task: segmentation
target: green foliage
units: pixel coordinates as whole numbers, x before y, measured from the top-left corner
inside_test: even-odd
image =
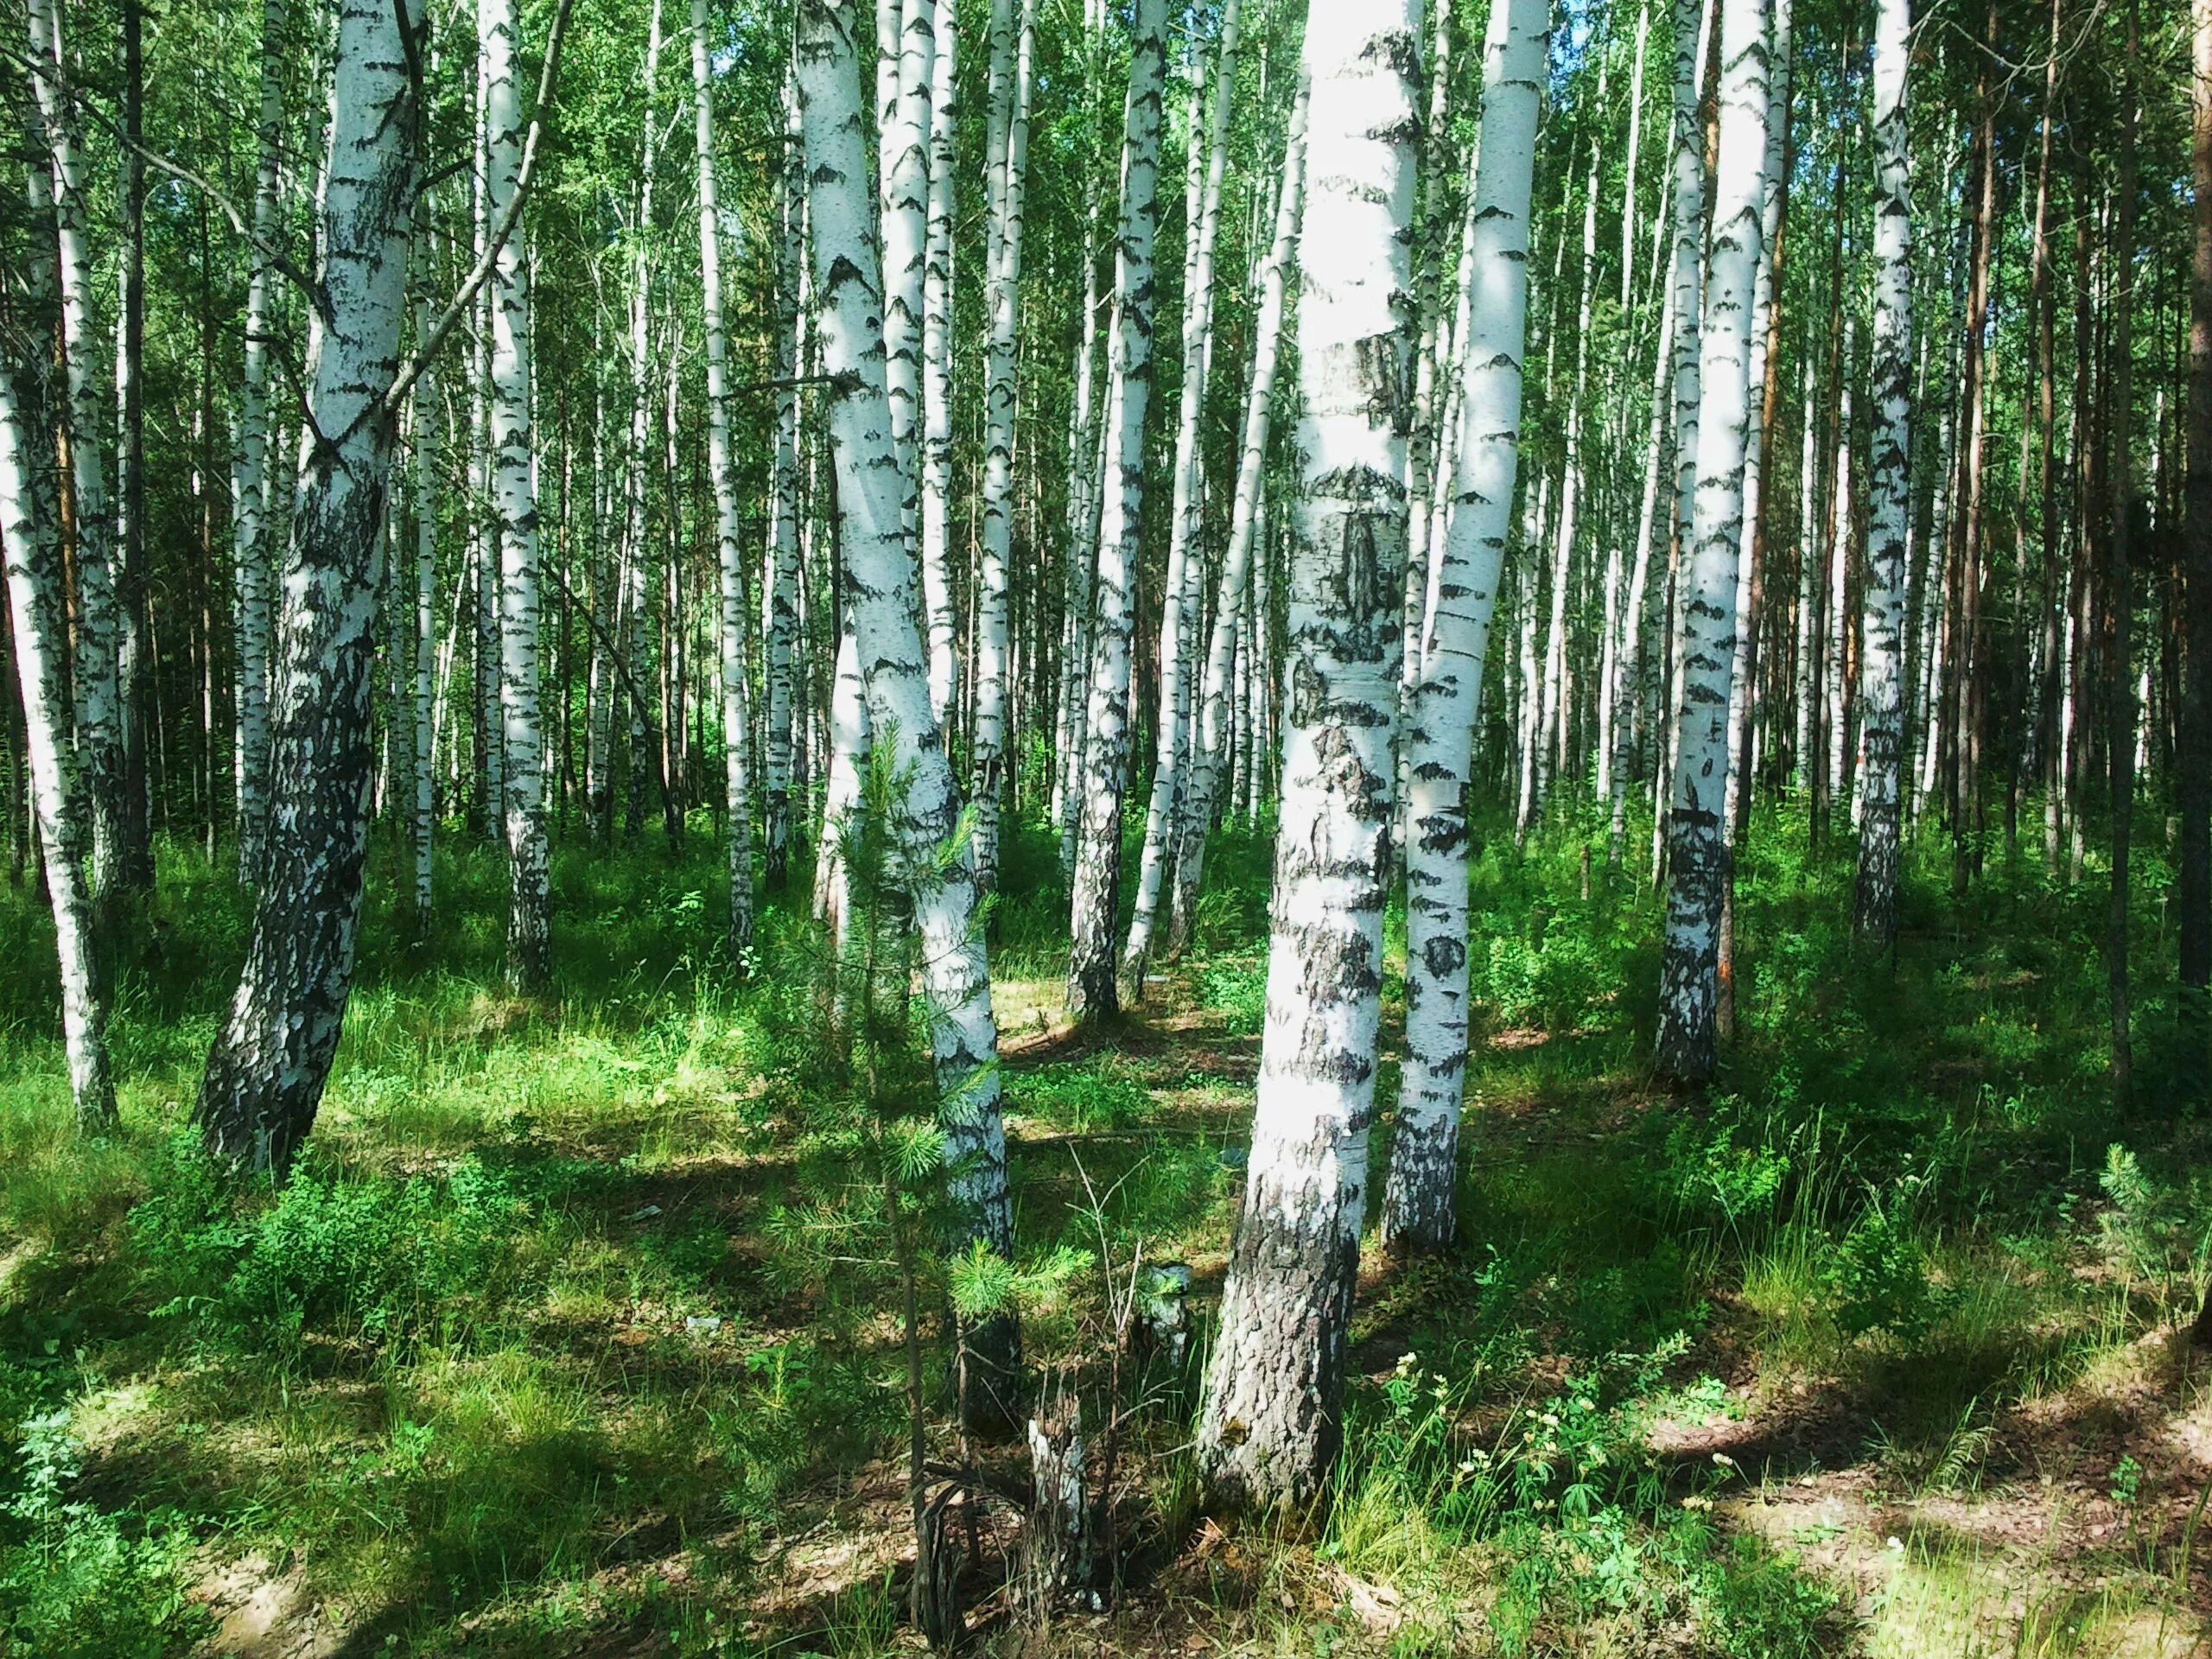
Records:
[[[59,1659],[158,1659],[188,1647],[213,1624],[203,1608],[186,1599],[188,1559],[194,1544],[189,1522],[166,1508],[144,1515],[109,1511],[67,1496],[81,1471],[81,1447],[72,1430],[70,1412],[64,1409],[29,1417],[22,1423],[17,1490],[0,1509],[0,1649]]]
[[[1058,1129],[1080,1134],[1125,1130],[1142,1121],[1151,1104],[1149,1091],[1135,1071],[1122,1058],[1108,1052],[1089,1061],[1056,1062],[1009,1077],[1007,1092],[1007,1110],[1033,1116]]]
[[[1267,966],[1263,957],[1255,958],[1217,958],[1203,961],[1198,970],[1198,988],[1200,1005],[1219,1015],[1225,1033],[1233,1036],[1259,1035],[1265,1025]]]
[[[1871,1205],[1841,1240],[1822,1277],[1834,1300],[1834,1317],[1840,1329],[1853,1337],[1878,1331],[1909,1339],[1925,1332],[1938,1310],[1936,1293],[1929,1280],[1924,1253],[1916,1239],[1892,1210]]]
[[[505,1288],[512,1264],[505,1245],[528,1217],[503,1178],[468,1156],[437,1173],[396,1179],[347,1175],[330,1166],[314,1149],[276,1192],[237,1194],[207,1161],[194,1137],[181,1137],[171,1145],[168,1178],[131,1211],[130,1227],[141,1268],[162,1296],[156,1313],[192,1317],[195,1328],[251,1344],[290,1344],[308,1332],[379,1342],[410,1338],[477,1317]]]

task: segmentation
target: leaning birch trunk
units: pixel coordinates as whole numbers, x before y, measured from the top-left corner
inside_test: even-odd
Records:
[[[1012,0],[992,0],[988,181],[991,199],[986,297],[988,322],[981,545],[977,569],[976,664],[973,754],[977,875],[983,892],[995,889],[999,863],[1000,817],[1005,788],[1007,658],[1007,582],[1013,548],[1014,429],[1020,290],[1035,0],[1022,0],[1017,32]]]
[[[1255,326],[1252,378],[1246,401],[1229,543],[1224,557],[1199,713],[1199,734],[1192,760],[1190,798],[1181,816],[1167,944],[1171,957],[1187,948],[1195,925],[1206,845],[1224,766],[1229,691],[1237,661],[1240,631],[1249,621],[1255,543],[1290,271],[1295,258],[1302,210],[1306,94],[1302,86],[1294,102],[1284,153],[1282,184]],[[1239,697],[1238,718],[1249,732],[1252,698],[1249,694]]]
[[[715,502],[719,574],[719,650],[729,899],[725,942],[731,963],[741,965],[753,934],[753,905],[747,746],[749,731],[746,664],[745,597],[741,546],[742,513],[733,470],[730,404],[721,296],[720,216],[715,167],[712,90],[705,0],[691,0],[691,51],[694,87],[702,293],[709,435],[709,465]]]
[[[231,1166],[284,1171],[312,1124],[338,1040],[351,986],[362,887],[371,754],[369,704],[391,426],[382,397],[397,376],[420,113],[406,67],[420,45],[421,1],[346,0],[342,7],[322,219],[322,266],[329,308],[315,320],[308,345],[308,397],[315,429],[327,436],[306,457],[285,574],[281,662],[272,712],[270,818],[287,832],[270,840],[243,972],[229,1016],[211,1050],[196,1112],[209,1152]]]
[[[1265,1036],[1245,1198],[1234,1240],[1198,1435],[1198,1470],[1211,1503],[1230,1510],[1303,1504],[1322,1496],[1340,1442],[1344,1353],[1367,1185],[1367,1145],[1378,1050],[1383,912],[1389,878],[1394,720],[1401,651],[1402,568],[1408,531],[1405,461],[1412,313],[1409,240],[1417,118],[1420,0],[1360,6],[1313,5],[1306,21],[1309,194],[1301,248],[1300,502],[1291,570],[1288,688]]]
[[[786,86],[785,149],[777,174],[777,334],[775,374],[778,380],[776,437],[772,463],[770,562],[764,632],[767,709],[764,747],[763,847],[766,885],[772,893],[786,885],[791,828],[795,699],[794,652],[798,637],[800,553],[798,524],[799,505],[798,389],[793,382],[799,371],[798,342],[799,272],[803,263],[801,215],[804,189],[803,138],[797,128],[796,93]]]
[[[106,424],[106,398],[96,366],[104,359],[95,342],[98,314],[86,186],[59,0],[29,0],[33,81],[48,149],[57,242],[62,353],[66,369],[67,421],[75,523],[75,652],[71,684],[77,733],[78,764],[91,825],[86,879],[95,908],[119,885],[124,832],[123,715],[119,673],[119,620],[113,569],[117,524],[112,510],[100,435]]]
[[[269,551],[266,543],[269,457],[267,374],[272,302],[269,250],[275,234],[279,189],[279,149],[283,118],[280,73],[283,12],[283,0],[264,0],[253,226],[233,477],[232,559],[236,611],[234,779],[240,880],[255,881],[263,845],[268,753],[268,676],[270,620]]]
[[[1100,486],[1103,493],[1092,596],[1094,610],[1081,782],[1073,810],[1080,820],[1071,894],[1071,951],[1066,992],[1067,1010],[1080,1023],[1112,1016],[1118,1011],[1115,947],[1121,864],[1122,812],[1128,762],[1128,697],[1145,468],[1144,432],[1151,384],[1156,194],[1163,111],[1165,0],[1137,0],[1127,99],[1113,339],[1115,366]]]
[[[1856,924],[1860,937],[1885,949],[1896,941],[1899,851],[1907,535],[1910,510],[1908,397],[1913,344],[1910,311],[1911,237],[1906,101],[1910,0],[1879,0],[1876,13],[1872,75],[1877,201],[1874,232],[1875,287],[1872,337],[1873,425],[1869,493],[1869,524],[1860,690],[1864,766]]]
[[[0,556],[4,556],[13,649],[24,715],[33,809],[56,931],[66,1053],[76,1121],[80,1131],[102,1131],[116,1123],[117,1109],[106,1039],[107,1004],[81,843],[85,810],[67,721],[64,611],[58,545],[48,525],[39,523],[29,458],[12,370],[0,366]]]
[[[1673,701],[1675,738],[1667,825],[1668,899],[1656,1049],[1661,1071],[1687,1081],[1709,1077],[1715,1063],[1718,938],[1727,854],[1723,813],[1727,754],[1727,712],[1733,654],[1736,562],[1742,523],[1751,291],[1758,257],[1767,95],[1762,0],[1722,0],[1719,147],[1713,207],[1713,233],[1700,336],[1695,504],[1679,607],[1681,667]]]
[[[538,682],[539,557],[535,481],[530,279],[519,233],[502,238],[488,285],[491,318],[489,438],[499,556],[499,667],[501,813],[510,864],[507,972],[512,987],[526,994],[543,988],[548,978],[549,873]],[[486,212],[495,224],[508,216],[520,166],[523,133],[516,83],[519,0],[479,0],[479,37],[486,65]]]
[[[1014,1246],[994,1018],[971,843],[958,791],[929,701],[925,649],[915,624],[916,569],[904,537],[885,384],[878,271],[863,143],[856,31],[863,18],[854,0],[802,0],[796,54],[813,218],[811,257],[823,371],[833,378],[828,414],[837,474],[837,513],[853,631],[874,731],[893,748],[893,772],[904,782],[891,829],[909,874],[945,1143],[949,1188],[966,1234],[1003,1255]],[[963,1331],[960,1372],[961,1414],[972,1426],[1015,1422],[1019,1338],[1010,1313]]]
[[[923,301],[918,519],[933,708],[948,731],[955,721],[962,675],[959,657],[959,620],[950,562],[949,530],[952,476],[951,454],[954,257],[957,9],[948,4],[940,10],[934,60]]]
[[[1154,768],[1133,914],[1120,970],[1128,1000],[1141,1001],[1170,855],[1176,846],[1185,780],[1192,643],[1197,621],[1183,601],[1198,532],[1198,494],[1203,480],[1199,450],[1200,423],[1210,365],[1215,258],[1235,79],[1240,0],[1224,0],[1217,57],[1205,181],[1198,209],[1185,308],[1184,362],[1173,470],[1169,550],[1163,586],[1160,647],[1161,683]]]
[[[1484,51],[1482,164],[1472,207],[1476,238],[1452,512],[1439,550],[1435,604],[1426,624],[1422,675],[1402,745],[1408,755],[1405,1060],[1380,1233],[1386,1249],[1402,1253],[1443,1249],[1454,1236],[1458,1138],[1467,1058],[1469,933],[1466,796],[1488,638],[1511,518],[1522,404],[1530,199],[1537,117],[1548,42],[1546,0],[1510,0],[1495,7]]]

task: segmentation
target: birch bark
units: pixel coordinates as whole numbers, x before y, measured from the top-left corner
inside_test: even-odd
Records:
[[[1245,1199],[1231,1252],[1198,1437],[1198,1468],[1210,1503],[1233,1510],[1303,1503],[1321,1495],[1338,1449],[1348,1319],[1364,1208],[1380,1011],[1382,915],[1389,882],[1395,714],[1402,649],[1402,565],[1408,534],[1405,458],[1413,315],[1409,238],[1418,119],[1414,83],[1421,38],[1420,0],[1381,0],[1361,8],[1315,4],[1306,18],[1309,192],[1301,249],[1300,450],[1304,466],[1291,570],[1288,687],[1265,1037]]]
[[[1452,512],[1442,543],[1411,727],[1402,741],[1408,757],[1407,1044],[1381,1230],[1385,1248],[1400,1252],[1443,1249],[1454,1236],[1458,1138],[1469,1041],[1467,997],[1469,936],[1466,795],[1488,639],[1511,516],[1517,461],[1526,325],[1528,248],[1536,125],[1548,49],[1546,0],[1506,0],[1494,7],[1484,54],[1481,168],[1474,203],[1473,295],[1463,362],[1461,425]]]

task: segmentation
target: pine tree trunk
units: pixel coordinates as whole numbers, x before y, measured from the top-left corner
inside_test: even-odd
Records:
[[[1720,15],[1719,134],[1713,210],[1713,232],[1699,342],[1696,487],[1691,538],[1685,550],[1680,634],[1683,663],[1673,700],[1675,739],[1667,829],[1668,903],[1656,1047],[1660,1070],[1686,1081],[1709,1077],[1715,1063],[1718,935],[1728,855],[1723,818],[1727,751],[1726,716],[1734,644],[1735,569],[1743,518],[1743,463],[1749,411],[1748,374],[1751,290],[1758,257],[1768,86],[1762,0],[1723,0]]]
[[[1230,1256],[1198,1438],[1198,1470],[1210,1503],[1230,1510],[1302,1505],[1322,1496],[1338,1446],[1345,1348],[1363,1212],[1380,1016],[1382,916],[1389,881],[1393,728],[1400,669],[1402,563],[1406,542],[1405,435],[1410,388],[1409,238],[1418,117],[1414,86],[1421,42],[1419,0],[1357,8],[1314,7],[1307,20],[1309,198],[1301,242],[1300,414],[1296,444],[1303,468],[1291,578],[1286,737],[1262,1060],[1245,1197]]]
[[[1860,701],[1865,759],[1856,918],[1860,937],[1886,950],[1896,942],[1899,851],[1909,479],[1909,397],[1912,357],[1911,240],[1906,94],[1910,0],[1881,0],[1876,11],[1873,69],[1873,133],[1876,143],[1875,284],[1872,334],[1873,426]]]
[[[1151,387],[1156,194],[1163,111],[1165,0],[1137,0],[1127,98],[1113,337],[1114,372],[1108,401],[1106,460],[1100,478],[1103,497],[1092,599],[1094,611],[1081,783],[1074,810],[1080,819],[1072,887],[1067,1007],[1077,1023],[1091,1023],[1118,1012],[1115,950],[1121,868],[1122,810],[1129,759],[1129,693],[1139,546],[1145,482],[1145,423]]]
[[[754,928],[747,744],[749,722],[746,660],[746,612],[741,541],[743,519],[734,470],[730,402],[721,293],[720,210],[716,181],[712,87],[705,0],[691,0],[691,51],[694,86],[702,292],[709,433],[709,467],[715,504],[719,580],[719,648],[728,869],[730,891],[724,942],[732,963],[742,965]]]
[[[837,509],[852,626],[873,727],[895,746],[892,768],[904,786],[892,829],[911,880],[922,983],[929,1015],[950,1192],[966,1233],[1004,1255],[1013,1244],[994,1017],[984,943],[976,924],[978,898],[972,842],[962,836],[962,802],[930,703],[926,655],[914,620],[918,577],[901,522],[886,384],[880,288],[861,130],[857,31],[862,18],[853,0],[801,0],[797,58],[813,221],[811,259],[825,373],[837,378],[827,409],[837,472]],[[962,1415],[972,1427],[1015,1421],[1019,1343],[1010,1313],[963,1333]]]
[[[2137,718],[2132,642],[2133,609],[2131,567],[2134,490],[2132,448],[2133,334],[2136,257],[2135,232],[2139,27],[2137,0],[2128,0],[2126,66],[2117,90],[2122,110],[2112,260],[2116,273],[2111,343],[2113,365],[2108,418],[2111,475],[2104,635],[2111,825],[2111,865],[2107,947],[2113,1098],[2126,1109],[2133,1090],[2129,911]]]
[[[352,983],[365,843],[375,598],[381,584],[381,527],[393,435],[380,398],[397,374],[420,114],[406,70],[423,27],[420,1],[345,0],[339,19],[339,50],[321,226],[322,265],[331,307],[311,337],[307,395],[319,442],[303,467],[286,572],[282,658],[272,714],[270,817],[288,829],[270,842],[244,969],[231,1013],[209,1055],[196,1113],[210,1153],[231,1166],[285,1171],[312,1124],[336,1046]]]
[[[101,1132],[116,1124],[117,1110],[106,1036],[108,1001],[84,858],[85,805],[67,713],[67,650],[60,550],[50,523],[42,522],[12,365],[0,368],[0,555],[4,556],[13,652],[25,722],[33,819],[42,856],[42,871],[54,920],[60,968],[64,1040],[77,1125],[81,1131]]]
[[[1514,0],[1494,8],[1484,55],[1481,171],[1472,207],[1476,227],[1473,302],[1462,368],[1463,400],[1452,512],[1441,547],[1423,652],[1424,671],[1403,745],[1408,755],[1405,1060],[1380,1232],[1385,1247],[1398,1253],[1446,1249],[1454,1236],[1458,1138],[1468,1052],[1469,884],[1466,798],[1491,622],[1510,524],[1522,408],[1530,202],[1540,87],[1548,45],[1544,0]]]

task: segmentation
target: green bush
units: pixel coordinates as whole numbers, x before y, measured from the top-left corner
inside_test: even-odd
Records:
[[[156,1313],[194,1313],[208,1327],[250,1345],[293,1340],[309,1331],[386,1341],[417,1335],[491,1296],[505,1254],[499,1247],[519,1227],[524,1208],[501,1173],[488,1171],[473,1156],[458,1160],[442,1173],[396,1179],[346,1176],[309,1155],[276,1193],[235,1193],[188,1137],[173,1144],[166,1179],[130,1212],[130,1226],[141,1267],[164,1296]]]

